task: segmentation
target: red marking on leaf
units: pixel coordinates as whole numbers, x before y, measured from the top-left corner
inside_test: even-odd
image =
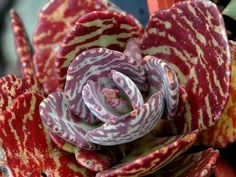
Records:
[[[36,75],[40,83],[43,83],[43,86],[46,94],[48,94],[56,90],[57,90],[58,86],[57,75],[56,77],[55,66],[55,60],[54,58],[56,54],[55,53],[51,48],[45,48],[47,49],[37,50],[36,50],[33,58],[36,72]]]
[[[175,119],[175,125],[179,133],[188,132],[197,129],[204,130],[214,125],[220,117],[228,98],[229,93],[230,71],[230,52],[225,29],[223,19],[215,4],[209,1],[193,0],[195,1],[186,1],[177,4],[170,9],[156,12],[151,17],[144,35],[141,47],[145,55],[149,54],[168,61],[177,74],[180,83],[185,87],[188,98],[186,103],[184,105],[185,110],[183,115],[177,116]]]
[[[0,80],[0,115],[6,108],[10,107],[14,99],[18,96],[28,91],[36,92],[42,95],[43,95],[43,91],[42,91],[40,86],[37,82],[36,80],[29,78],[19,78],[13,75],[6,75],[8,76],[1,77]]]
[[[219,159],[219,152],[216,150],[210,148],[210,149],[196,153],[184,155],[171,162],[171,163],[167,165],[159,171],[152,175],[154,177],[168,177],[166,176],[175,177],[206,177],[211,175],[212,173],[213,167],[214,169],[216,164],[218,157]]]
[[[58,77],[59,75],[60,88],[63,89],[65,83],[67,70],[70,64],[75,57],[82,52],[88,49],[102,47],[114,50],[120,51],[124,50],[127,42],[130,38],[134,38],[139,36],[142,30],[137,22],[134,18],[129,16],[125,16],[116,12],[100,11],[92,12],[78,19],[75,25],[71,31],[66,35],[60,48],[57,54],[56,63],[57,71]]]
[[[54,142],[59,148],[71,153],[74,153],[77,161],[83,167],[95,172],[99,172],[104,170],[108,168],[111,164],[114,159],[115,158],[110,155],[114,155],[109,152],[109,150],[97,151],[89,151],[81,149],[65,141],[54,133],[50,132],[50,136]]]
[[[68,176],[80,176],[82,177],[93,176],[93,174],[78,165],[73,156],[69,154],[64,153],[54,147],[48,135],[47,128],[46,130],[41,122],[39,114],[39,105],[43,98],[37,94],[31,93],[25,93],[15,99],[11,107],[3,112],[1,116],[0,127],[1,131],[0,138],[0,150],[3,150],[5,153],[4,167],[10,171],[15,177],[28,176],[33,176],[40,177],[42,173],[50,177],[59,176],[63,177]]]
[[[224,111],[220,117],[219,121],[212,127],[204,131],[200,134],[198,143],[219,148],[223,148],[232,143],[236,141],[236,111],[235,113],[236,107],[236,43],[234,42],[230,42],[231,49],[232,55],[232,62],[231,71],[232,75],[231,76],[230,95],[227,103],[225,107]]]
[[[61,42],[67,32],[74,24],[77,19],[82,16],[90,12],[97,10],[107,10],[107,4],[105,1],[101,0],[52,0],[42,9],[39,15],[39,19],[34,34],[33,38],[33,42],[36,53],[35,52],[34,62],[36,70],[40,83],[43,83],[45,90],[49,93],[56,91],[58,79],[55,73],[55,53]]]
[[[113,167],[114,168],[109,169],[97,174],[96,177],[104,177],[127,176],[125,177],[134,176],[143,176],[149,174],[151,174],[165,165],[178,156],[183,153],[191,147],[195,140],[197,136],[197,132],[193,132],[185,135],[171,137],[159,138],[154,136],[148,135],[133,143],[133,150],[126,154],[126,155],[122,161],[118,165]]]
[[[16,50],[19,60],[21,64],[22,71],[22,75],[27,76],[33,76],[34,74],[33,62],[32,57],[32,53],[29,40],[27,35],[23,24],[20,18],[17,13],[13,10],[11,12],[11,18],[12,28],[15,38]]]

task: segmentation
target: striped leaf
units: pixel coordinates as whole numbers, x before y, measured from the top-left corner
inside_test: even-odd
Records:
[[[149,23],[147,25],[146,31],[143,37],[141,46],[144,55],[153,55],[170,63],[172,67],[177,75],[180,84],[184,86],[188,97],[184,107],[183,115],[174,118],[178,133],[187,132],[197,129],[204,130],[212,126],[216,123],[224,109],[229,95],[230,75],[230,67],[231,57],[226,32],[224,25],[223,19],[215,4],[210,1],[192,0],[178,3],[168,10],[159,11],[151,15]]]
[[[97,82],[106,88],[110,88],[114,86],[112,81],[109,77],[110,71],[115,70],[119,71],[123,73],[132,79],[139,88],[141,90],[145,90],[147,89],[145,73],[142,67],[133,59],[127,56],[120,52],[107,49],[103,48],[97,48],[93,49],[90,49],[82,53],[70,64],[67,75],[67,79],[65,87],[65,93],[69,99],[69,103],[70,109],[74,114],[83,119],[87,122],[96,122],[96,119],[86,106],[83,100],[82,95],[82,90],[84,86],[88,80],[92,80],[95,82]]]
[[[74,157],[59,150],[54,147],[48,135],[48,132],[41,122],[38,109],[40,102],[44,99],[40,96],[32,93],[25,93],[15,99],[11,107],[3,112],[0,117],[0,131],[1,129],[0,138],[0,175],[2,172],[4,176],[12,176],[16,177],[27,176],[49,176],[54,177],[77,176],[84,177],[93,176],[92,173],[78,165]]]
[[[75,116],[70,112],[69,107],[69,102],[67,98],[63,93],[59,92],[55,92],[50,94],[47,98],[43,100],[39,107],[40,111],[40,115],[43,121],[49,129],[52,132],[68,142],[73,144],[83,149],[92,150],[99,148],[93,144],[88,142],[85,138],[85,135],[87,131],[94,129],[97,125],[92,126],[84,122],[79,118]]]
[[[67,33],[59,50],[57,54],[56,62],[57,72],[59,78],[61,90],[62,88],[63,90],[66,79],[66,73],[69,66],[72,61],[77,55],[86,50],[93,48],[102,47],[114,50],[120,51],[124,51],[127,41],[131,38],[138,37],[141,31],[140,26],[133,17],[123,15],[117,12],[101,11],[95,11],[97,12],[92,12],[78,19],[75,25],[71,31]]]
[[[171,68],[169,64],[164,61],[152,56],[147,56],[143,58],[143,66],[147,74],[149,86],[150,86],[149,91],[149,95],[153,95],[155,92],[160,91],[163,95],[165,100],[167,113],[167,118],[173,119],[175,116],[178,108],[179,98],[179,89],[178,80],[176,75],[172,68]]]
[[[45,6],[39,13],[39,19],[33,35],[33,42],[35,50],[34,58],[34,62],[36,70],[37,75],[41,84],[42,82],[47,93],[52,93],[50,92],[56,91],[58,85],[58,81],[55,70],[55,60],[56,52],[65,35],[74,24],[78,18],[90,12],[97,10],[107,10],[107,2],[102,0],[50,0]]]
[[[70,153],[74,153],[77,161],[81,166],[85,168],[95,172],[99,172],[104,170],[108,168],[111,165],[115,158],[114,155],[116,153],[112,154],[109,150],[91,151],[82,149],[67,142],[55,134],[51,132],[49,134],[54,143],[61,149],[66,151]],[[113,150],[115,149],[111,149],[110,151]]]
[[[32,52],[29,40],[27,35],[23,24],[20,17],[18,15],[13,9],[11,12],[11,19],[12,29],[14,34],[16,47],[16,51],[21,65],[21,75],[24,76],[34,77],[33,59]]]
[[[168,137],[162,138],[149,135],[140,139],[133,144],[133,148],[131,152],[126,154],[125,158],[116,166],[97,174],[96,177],[106,177],[123,176],[127,177],[140,176],[144,176],[152,173],[164,166],[177,157],[189,149],[195,141],[197,136],[197,132],[192,132],[192,133],[184,135]]]
[[[12,104],[15,98],[28,91],[35,92],[40,94],[43,95],[43,92],[40,85],[39,85],[35,79],[27,78],[18,78],[17,76],[13,75],[6,75],[8,76],[1,77],[0,80],[0,114],[7,108],[9,108]]]
[[[165,177],[169,176],[174,177],[209,177],[212,173],[212,172],[215,167],[217,160],[219,157],[219,151],[211,148],[208,149],[197,153],[188,154],[184,155],[176,159],[166,166],[159,171],[153,174],[152,177]]]
[[[232,54],[232,59],[231,74],[232,72],[231,78],[230,91],[230,95],[224,111],[220,117],[219,121],[212,127],[201,133],[200,134],[198,143],[219,148],[223,148],[236,141],[236,111],[235,113],[236,107],[236,43],[231,41],[230,43]]]
[[[160,92],[156,92],[148,101],[148,102],[138,108],[123,116],[118,118],[119,121],[114,123],[106,123],[99,127],[93,130],[86,133],[86,139],[91,142],[102,145],[109,146],[127,143],[135,140],[147,134],[155,127],[162,115],[164,108],[163,96]]]

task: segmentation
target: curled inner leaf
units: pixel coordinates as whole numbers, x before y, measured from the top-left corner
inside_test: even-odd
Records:
[[[82,90],[84,86],[88,80],[92,80],[95,82],[97,82],[106,88],[112,88],[114,85],[109,77],[110,71],[115,70],[119,71],[125,74],[131,78],[139,88],[141,90],[147,90],[147,86],[145,73],[141,65],[133,59],[127,56],[120,52],[107,49],[103,48],[97,48],[93,49],[90,49],[84,52],[77,56],[75,60],[71,63],[68,69],[66,85],[65,86],[65,93],[69,100],[69,107],[72,112],[76,115],[83,119],[87,122],[91,123],[96,122],[97,119],[93,115],[86,106],[82,98]]]
[[[148,94],[152,94],[157,91],[161,91],[163,93],[165,101],[167,108],[167,114],[169,118],[173,118],[177,112],[179,99],[179,90],[178,79],[175,73],[168,63],[155,57],[151,56],[145,56],[143,60],[145,72],[146,70],[148,77],[148,82],[150,86],[150,93]]]
[[[47,97],[49,98],[44,99],[39,108],[40,110],[40,115],[43,121],[51,131],[65,140],[71,143],[84,149],[93,150],[99,148],[86,140],[85,136],[86,132],[95,128],[96,124],[95,127],[88,124],[87,124],[80,119],[79,119],[70,112],[68,108],[69,104],[67,97],[62,93],[58,92],[54,92]]]
[[[86,139],[91,142],[97,144],[109,146],[114,145],[121,144],[133,141],[145,135],[151,131],[156,125],[158,121],[162,115],[164,107],[163,97],[161,93],[157,92],[148,100],[148,102],[124,116],[118,118],[119,122],[114,123],[106,123],[99,127],[91,131],[86,134]]]

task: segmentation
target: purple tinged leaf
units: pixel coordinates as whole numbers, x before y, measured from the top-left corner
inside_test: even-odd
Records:
[[[68,110],[69,102],[67,98],[63,93],[59,92],[55,92],[51,94],[48,97],[42,101],[39,107],[40,111],[40,115],[43,121],[49,129],[51,131],[66,141],[80,147],[80,148],[88,150],[94,150],[98,148],[99,147],[89,142],[85,139],[85,136],[86,132],[91,130],[95,128],[97,126],[92,126],[83,122],[82,121],[82,120],[75,116]]]
[[[113,114],[116,112],[112,111],[114,112],[111,111],[112,108],[107,104],[106,103],[105,97],[102,92],[102,86],[98,83],[96,83],[91,80],[90,79],[84,87],[83,86],[82,94],[84,102],[91,112],[100,120],[105,123],[113,122],[113,123],[118,119],[118,115]]]
[[[112,78],[116,85],[122,89],[125,92],[129,99],[132,105],[133,109],[135,109],[143,105],[144,103],[144,101],[141,93],[138,88],[135,84],[130,78],[123,74],[117,71],[113,70],[112,69],[111,74]]]
[[[164,168],[162,168],[158,171],[155,173],[151,175],[154,177],[164,177],[168,176],[175,177],[206,177],[211,176],[212,172],[216,165],[216,163],[219,157],[219,151],[211,148],[209,148],[209,149],[195,153],[186,154],[181,156],[176,159],[174,159],[171,163],[167,164]],[[229,176],[227,175],[222,175],[225,176]]]
[[[148,82],[150,86],[150,95],[158,91],[160,91],[163,93],[165,101],[167,108],[167,114],[168,118],[173,118],[177,112],[179,99],[179,88],[178,79],[175,73],[168,63],[153,56],[148,56],[144,57],[143,62],[144,68],[148,76]]]
[[[118,164],[106,170],[96,174],[96,177],[125,177],[148,176],[162,167],[166,165],[174,159],[188,150],[193,144],[197,137],[198,132],[196,131],[190,133],[176,136],[162,137],[157,137],[151,133],[144,137],[132,143],[131,143],[133,148]],[[166,175],[167,177],[172,176],[170,175]]]
[[[119,122],[114,123],[105,123],[100,127],[91,131],[86,134],[86,139],[91,142],[102,145],[109,146],[121,144],[130,142],[135,140],[145,135],[151,131],[156,125],[158,121],[161,117],[163,112],[164,106],[163,97],[161,93],[157,92],[148,100],[149,101],[137,109],[134,110],[128,114],[118,118]]]
[[[70,109],[74,114],[88,122],[95,122],[96,118],[93,115],[88,109],[83,101],[82,96],[82,90],[84,86],[88,80],[93,80],[94,82],[98,82],[104,87],[111,88],[112,84],[111,79],[108,77],[111,70],[117,70],[124,73],[129,77],[136,83],[140,90],[145,91],[147,90],[147,87],[145,73],[142,67],[133,59],[127,56],[120,52],[107,49],[103,48],[93,48],[95,49],[90,49],[83,52],[77,56],[75,60],[71,63],[68,69],[66,85],[65,86],[65,93],[69,99],[70,105],[69,104]]]
[[[109,167],[116,157],[111,156],[111,152],[102,150],[96,151],[85,150],[71,144],[65,141],[61,138],[55,134],[51,132],[49,132],[49,134],[54,143],[61,149],[70,153],[74,153],[75,155],[76,161],[83,167],[92,171],[98,172],[103,170]],[[116,152],[113,148],[111,151],[114,150]]]

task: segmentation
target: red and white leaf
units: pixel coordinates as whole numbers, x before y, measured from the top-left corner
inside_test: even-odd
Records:
[[[169,164],[152,175],[152,177],[168,177],[166,176],[175,177],[207,177],[211,175],[216,165],[216,163],[219,157],[219,151],[211,148],[207,149],[207,150],[196,153],[189,154],[183,155],[180,157],[176,159]]]
[[[147,74],[149,86],[149,95],[151,95],[160,90],[163,95],[165,100],[167,113],[167,118],[172,119],[174,118],[178,108],[179,98],[179,88],[178,79],[175,73],[169,64],[164,61],[152,56],[147,56],[143,58],[143,66]]]
[[[18,78],[17,76],[13,75],[6,75],[8,76],[1,77],[0,80],[0,115],[6,108],[10,107],[16,97],[28,91],[35,92],[40,94],[43,95],[43,92],[40,85],[39,85],[35,79],[27,78]]]
[[[52,132],[66,141],[75,145],[83,149],[90,150],[94,150],[98,148],[97,146],[87,141],[85,137],[86,132],[92,130],[98,126],[100,125],[90,125],[84,122],[79,118],[72,114],[70,110],[69,109],[69,101],[65,95],[63,93],[59,92],[55,92],[50,94],[47,98],[43,100],[39,107],[40,111],[40,115],[42,119],[45,124],[49,129]]]
[[[112,163],[112,162],[115,157],[110,156],[115,154],[112,154],[108,151],[107,150],[93,151],[85,150],[71,144],[67,142],[55,134],[51,132],[50,131],[50,136],[54,142],[59,148],[71,153],[74,153],[77,161],[81,166],[85,168],[95,172],[99,172],[104,170],[108,168]]]
[[[184,106],[185,110],[182,115],[175,118],[175,124],[179,133],[184,132],[188,132],[197,129],[204,130],[212,126],[216,123],[224,109],[229,95],[230,75],[230,65],[231,57],[226,32],[224,25],[223,19],[215,4],[210,1],[194,0],[180,2],[167,10],[159,11],[151,15],[150,20],[147,25],[146,31],[143,37],[141,46],[144,55],[153,55],[170,63],[172,67],[177,75],[180,84],[184,86],[188,97]]]
[[[70,64],[75,57],[82,52],[88,49],[102,47],[114,50],[120,51],[124,50],[127,42],[130,38],[134,38],[139,36],[141,32],[140,26],[136,22],[134,19],[129,16],[126,16],[116,12],[102,11],[95,11],[97,12],[92,12],[78,19],[75,25],[71,31],[67,33],[59,50],[57,54],[56,62],[57,72],[59,79],[61,89],[63,89],[66,80],[66,76],[67,70]]]
[[[112,80],[115,82],[116,86],[117,86],[126,94],[129,99],[130,103],[131,104],[133,109],[136,109],[144,104],[144,100],[142,95],[139,89],[133,81],[128,77],[124,74],[118,71],[114,70],[112,70],[111,73]]]
[[[37,94],[31,93],[25,93],[15,99],[11,107],[3,112],[0,117],[0,149],[4,152],[3,156],[5,156],[0,170],[4,174],[10,173],[14,177],[28,176],[32,176],[39,177],[43,175],[53,177],[78,176],[83,177],[92,176],[94,174],[85,169],[80,167],[77,163],[74,157],[67,153],[62,152],[54,147],[48,135],[48,131],[41,122],[39,114],[39,105],[43,98]]]
[[[35,66],[37,75],[41,84],[42,82],[47,93],[52,93],[50,92],[56,91],[58,81],[55,70],[55,60],[56,52],[59,46],[63,39],[66,34],[74,24],[78,18],[90,12],[100,10],[107,10],[107,2],[102,0],[52,0],[47,3],[44,8],[40,11],[38,23],[35,30],[33,37],[33,41],[35,50],[34,61]]]
[[[86,133],[86,139],[91,142],[102,145],[109,146],[122,144],[126,143],[131,142],[146,135],[155,127],[162,115],[164,108],[164,103],[162,94],[160,92],[156,92],[148,101],[148,102],[136,109],[125,115],[118,117],[118,121],[114,123],[106,123],[99,127],[93,130]]]
[[[236,141],[236,43],[231,41],[230,43],[232,55],[231,75],[230,94],[228,101],[222,114],[220,117],[219,121],[212,127],[200,133],[198,141],[198,143],[219,148],[223,148]]]
[[[34,77],[33,58],[30,43],[27,35],[23,24],[20,18],[17,13],[13,10],[11,12],[11,19],[12,29],[14,34],[15,40],[16,50],[22,70],[21,71],[22,76],[27,76]]]
[[[127,56],[120,52],[107,49],[103,48],[93,48],[95,49],[90,49],[78,55],[74,61],[70,64],[67,75],[67,79],[65,87],[65,93],[69,100],[69,105],[70,109],[74,114],[83,119],[87,122],[96,122],[97,119],[93,115],[86,106],[82,98],[82,90],[84,86],[88,80],[92,80],[101,84],[104,88],[111,88],[113,83],[109,76],[111,70],[115,70],[119,71],[123,73],[132,79],[139,88],[141,90],[146,90],[147,86],[145,73],[143,69],[140,64],[133,59]]]
[[[133,143],[133,148],[131,152],[127,153],[123,160],[120,161],[118,165],[113,167],[114,168],[109,169],[97,174],[96,177],[108,177],[123,176],[127,177],[136,176],[144,176],[152,173],[164,166],[177,157],[189,149],[195,141],[197,136],[197,132],[192,132],[192,133],[184,135],[168,137],[162,138],[149,135]]]

